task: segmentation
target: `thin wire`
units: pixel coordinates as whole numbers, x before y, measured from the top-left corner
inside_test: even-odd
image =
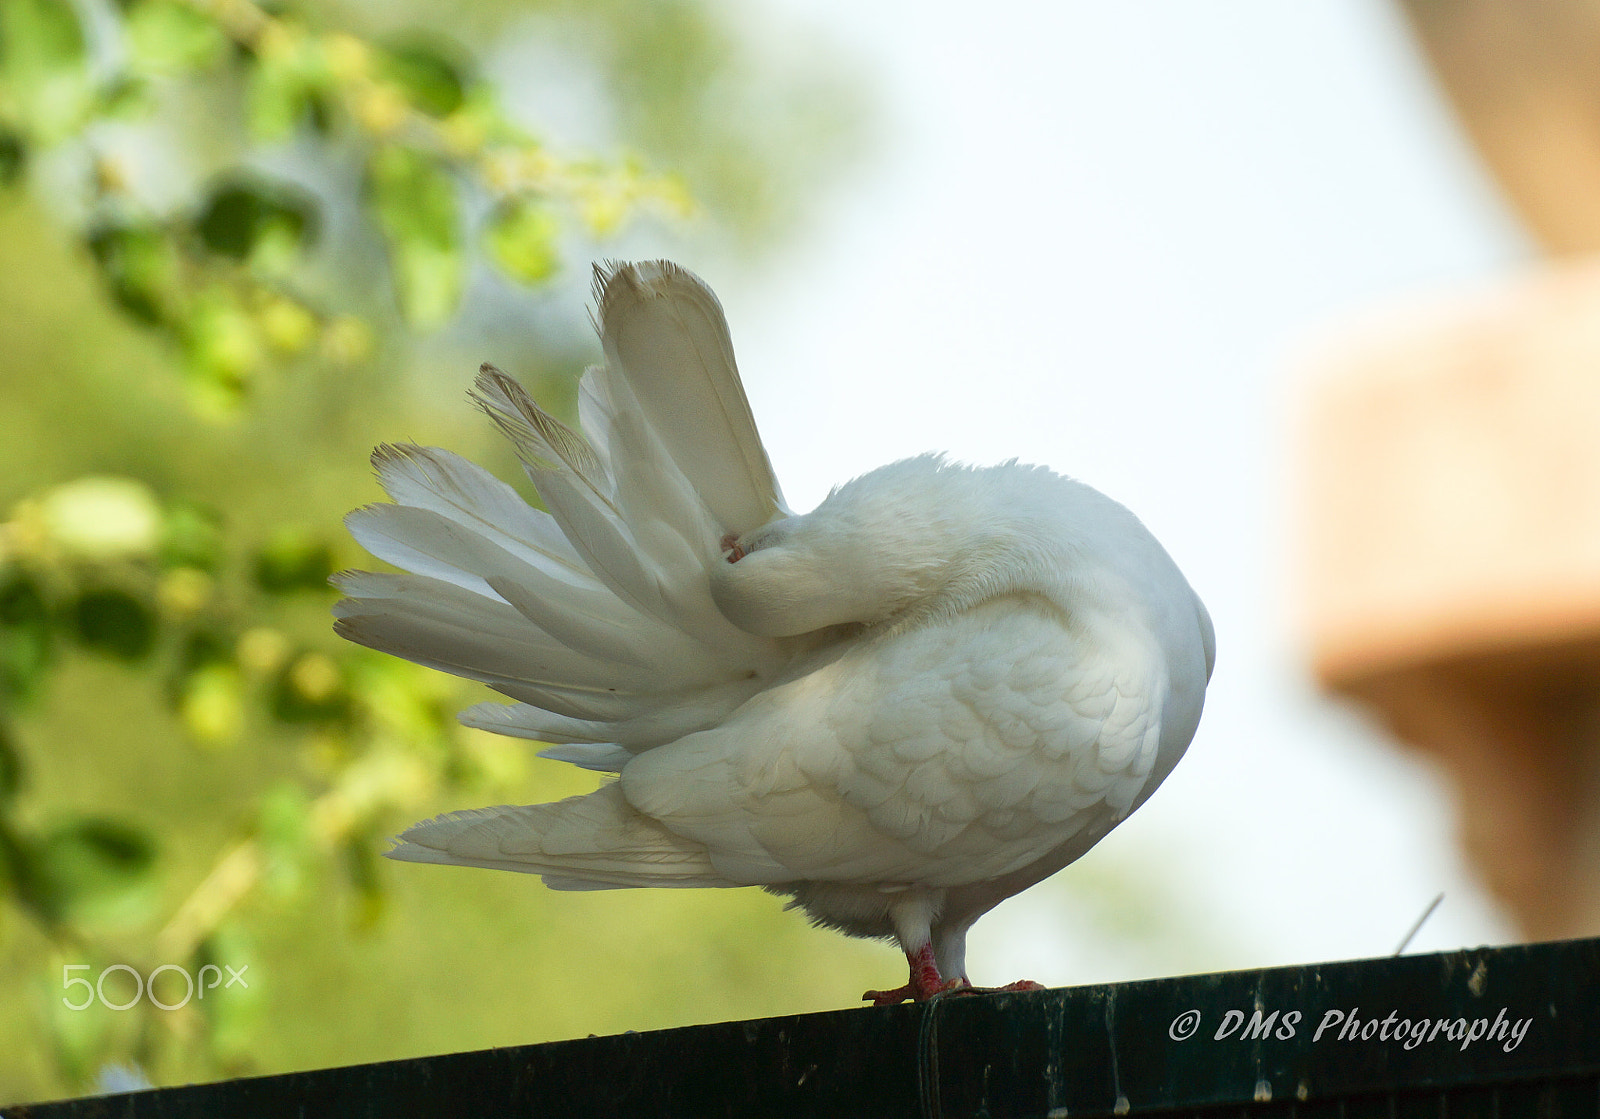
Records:
[[[1425,923],[1443,901],[1446,894],[1442,892],[1434,898],[1404,937],[1392,955],[1399,958]]]

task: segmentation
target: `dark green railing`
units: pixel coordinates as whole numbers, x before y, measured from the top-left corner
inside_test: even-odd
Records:
[[[1600,940],[1586,940],[1003,995],[948,997],[926,1004],[737,1022],[449,1055],[0,1109],[8,1119],[287,1117],[605,1116],[622,1119],[983,1116],[992,1119],[1175,1114],[1263,1119],[1597,1119],[1600,1115]]]

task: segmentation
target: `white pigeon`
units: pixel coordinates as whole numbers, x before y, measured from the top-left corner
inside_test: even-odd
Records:
[[[1215,653],[1211,619],[1167,553],[1128,510],[1092,489],[1037,466],[966,467],[929,455],[893,463],[840,486],[806,515],[787,509],[747,405],[720,302],[699,278],[667,261],[597,267],[594,290],[605,360],[581,379],[581,436],[542,411],[515,380],[485,364],[474,396],[512,442],[549,513],[530,507],[511,487],[449,451],[412,445],[380,446],[373,462],[392,503],[355,510],[346,523],[369,552],[413,574],[343,573],[336,630],[350,640],[483,683],[517,702],[477,704],[460,715],[466,725],[557,745],[543,755],[618,776],[591,793],[555,803],[458,811],[409,828],[389,858],[536,873],[553,889],[756,886],[789,897],[820,926],[898,941],[911,966],[906,986],[863,996],[881,1005],[970,987],[964,960],[967,929],[993,906],[1075,861],[1148,798],[1185,752],[1198,723]]]

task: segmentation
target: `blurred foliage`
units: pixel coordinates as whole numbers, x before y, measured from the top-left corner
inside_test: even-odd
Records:
[[[337,642],[328,630],[329,573],[359,560],[337,517],[371,496],[364,454],[373,443],[417,430],[502,465],[465,407],[441,411],[405,378],[437,336],[464,350],[510,333],[509,313],[541,323],[515,356],[551,400],[570,399],[576,343],[539,298],[630,227],[754,250],[793,230],[826,173],[851,151],[853,92],[814,50],[781,56],[705,0],[428,6],[198,0],[2,0],[0,19],[0,397],[7,453],[0,488],[0,985],[0,1102],[74,1093],[130,1076],[165,1083],[834,1005],[866,984],[867,951],[813,935],[762,894],[563,895],[555,902],[521,875],[390,873],[383,837],[430,813],[501,800],[541,800],[583,790],[593,779],[529,759],[528,745],[460,728],[453,713],[479,696],[456,680]],[[513,111],[491,64],[515,76],[530,51],[580,75],[592,128],[554,145]],[[187,980],[241,968],[250,982],[205,989],[177,1010]]]
[[[365,355],[375,309],[348,294],[314,253],[328,212],[356,209],[386,257],[395,310],[412,328],[435,329],[454,317],[474,261],[514,261],[502,274],[521,282],[538,282],[552,273],[563,222],[517,220],[532,204],[550,209],[601,236],[641,209],[687,217],[691,204],[678,179],[646,171],[637,160],[561,156],[506,116],[493,90],[445,40],[413,36],[386,44],[316,25],[317,8],[268,10],[247,0],[122,0],[103,35],[67,0],[13,0],[0,10],[0,133],[6,139],[8,167],[21,168],[40,150],[73,145],[91,165],[78,199],[86,240],[111,294],[127,313],[167,336],[180,353],[197,396],[211,406],[236,407],[269,361],[311,354],[349,362]],[[166,131],[160,110],[185,97],[202,97],[232,120],[213,115],[208,127],[246,140],[245,157],[292,143],[301,162],[344,170],[357,188],[294,181],[282,170],[246,158],[160,209],[141,196],[138,144],[108,142],[108,132],[144,128],[147,143]],[[473,224],[493,238],[495,252],[476,254]],[[553,262],[529,272],[527,260]]]

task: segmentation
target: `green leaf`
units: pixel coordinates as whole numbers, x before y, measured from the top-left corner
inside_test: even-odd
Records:
[[[26,169],[28,157],[27,141],[16,131],[8,128],[0,128],[0,186],[11,186],[21,179]]]
[[[50,612],[39,585],[26,574],[17,572],[0,582],[0,701],[25,700],[35,694],[45,669],[50,662],[53,648]]]
[[[175,74],[207,67],[222,59],[227,51],[228,40],[218,25],[190,5],[166,0],[141,0],[130,8],[125,17],[126,36],[134,61],[158,73]]]
[[[355,922],[357,929],[370,929],[380,920],[385,909],[386,893],[379,865],[378,853],[382,848],[383,841],[376,835],[358,832],[347,837],[343,845],[344,865],[357,899]]]
[[[87,1086],[93,1083],[96,1071],[113,1052],[115,1027],[119,1022],[118,1014],[74,1010],[67,1004],[80,1005],[84,1002],[82,987],[74,987],[64,993],[64,964],[91,964],[89,968],[71,973],[74,978],[88,976],[93,984],[109,961],[77,948],[68,956],[59,955],[63,948],[57,947],[38,976],[34,1004],[42,1010],[43,1030],[52,1062],[69,1081]],[[120,976],[113,974],[113,983]],[[107,983],[108,995],[112,985]]]
[[[147,115],[158,106],[158,99],[153,95],[148,80],[135,75],[125,73],[117,75],[102,83],[96,91],[95,108],[97,113],[109,119],[133,119]]]
[[[50,920],[88,921],[128,919],[147,911],[154,898],[156,846],[143,831],[117,821],[95,818],[79,818],[51,830],[43,841],[23,851],[22,880],[28,901]]]
[[[306,653],[295,659],[278,675],[271,692],[271,710],[274,717],[283,723],[344,723],[350,718],[352,705],[346,679],[339,667],[330,657],[320,653]]]
[[[202,401],[225,413],[235,410],[246,395],[254,375],[265,359],[264,344],[254,317],[240,306],[233,291],[217,283],[198,295],[184,326],[184,341],[192,388],[205,395]]]
[[[256,178],[226,180],[213,188],[194,225],[202,243],[213,253],[241,262],[248,260],[274,271],[284,271],[315,238],[318,222],[318,205],[314,196],[290,184]]]
[[[79,63],[85,58],[85,39],[73,5],[67,0],[7,0],[4,19],[0,23],[0,63],[9,68],[24,64],[46,67],[59,67]]]
[[[160,324],[168,318],[167,308],[174,302],[178,269],[171,245],[161,230],[151,223],[106,224],[93,228],[88,235],[88,244],[117,302],[135,317],[151,324]]]
[[[5,723],[0,722],[0,804],[12,801],[25,782],[25,766],[20,752],[9,728]]]
[[[466,273],[460,241],[458,207],[454,182],[440,163],[415,149],[388,145],[377,152],[369,165],[368,188],[372,205],[386,238],[397,298],[403,315],[412,325],[425,330],[440,326],[453,315],[461,295]]]
[[[444,117],[456,111],[465,101],[467,85],[461,66],[449,56],[461,54],[459,49],[437,39],[414,37],[391,42],[379,56],[379,74],[397,84],[416,108],[435,117]]]
[[[215,510],[190,502],[178,501],[170,504],[165,511],[158,550],[159,561],[165,568],[190,567],[212,573],[218,570],[224,555],[222,518]]]
[[[48,612],[44,597],[37,583],[29,576],[21,572],[13,572],[0,586],[0,627],[15,629],[42,627],[48,624]]]
[[[560,259],[557,243],[561,226],[558,217],[547,207],[533,200],[517,200],[503,205],[491,216],[484,233],[485,249],[492,260],[508,275],[521,283],[536,284],[546,281],[558,270]]]
[[[210,1029],[210,1048],[215,1057],[224,1063],[257,1060],[259,1052],[259,1031],[267,1003],[266,994],[272,975],[260,970],[255,948],[247,934],[236,924],[228,923],[218,928],[199,946],[191,966],[198,977],[207,964],[216,967],[218,972],[208,972],[204,996],[192,1004],[204,1013]]]
[[[77,637],[85,646],[126,661],[142,659],[150,650],[155,640],[156,624],[152,609],[128,592],[114,588],[92,588],[81,593],[73,603],[71,611]]]
[[[217,664],[233,664],[235,657],[236,644],[225,632],[209,629],[199,629],[188,634],[184,640],[178,659],[180,670],[186,672]]]
[[[287,354],[301,353],[316,339],[320,325],[315,315],[303,305],[285,296],[271,295],[261,299],[256,311],[256,320],[262,336],[275,351]]]
[[[263,879],[266,886],[281,898],[295,893],[305,884],[308,867],[316,852],[311,830],[312,823],[310,802],[303,788],[294,782],[284,781],[274,786],[261,798],[257,827],[257,837],[263,852]]]
[[[28,859],[27,845],[15,832],[11,821],[5,813],[0,813],[0,896],[9,897],[23,889]]]
[[[85,64],[85,38],[74,7],[68,0],[6,0],[0,7],[0,84],[6,85],[15,104],[10,108],[36,138],[49,143],[62,138],[79,123],[93,96]]]
[[[276,36],[254,58],[249,87],[249,117],[251,129],[257,139],[272,142],[285,140],[304,122],[325,131],[329,115],[326,104],[331,95],[333,78],[316,40],[299,29],[279,24],[287,33]]]
[[[257,584],[265,591],[278,594],[307,590],[326,591],[328,579],[335,569],[332,549],[325,540],[300,526],[283,526],[276,530],[256,556],[255,573]]]
[[[190,735],[201,743],[213,746],[223,745],[237,738],[244,725],[244,689],[242,675],[235,665],[224,663],[210,663],[187,673],[181,682],[178,700],[178,713]]]

